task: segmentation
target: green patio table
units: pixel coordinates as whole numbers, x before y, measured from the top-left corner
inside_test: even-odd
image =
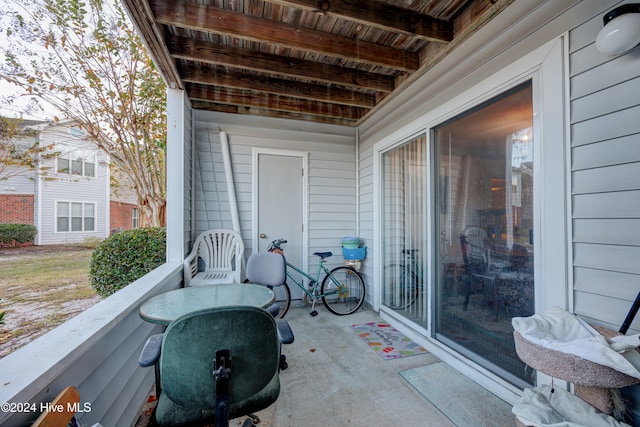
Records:
[[[266,287],[252,284],[220,284],[216,285],[197,286],[177,289],[152,297],[140,306],[139,313],[143,320],[153,323],[167,325],[177,318],[190,312],[202,309],[227,306],[253,306],[265,308],[275,301],[274,293]]]

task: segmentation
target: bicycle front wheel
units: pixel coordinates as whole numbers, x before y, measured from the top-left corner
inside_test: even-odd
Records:
[[[383,294],[383,303],[392,309],[397,310],[404,309],[412,305],[418,295],[418,280],[415,274],[408,265],[396,264],[386,265],[384,269],[385,292]]]
[[[321,286],[322,301],[329,311],[337,315],[346,315],[356,312],[362,305],[365,298],[365,286],[360,274],[350,267],[341,266],[333,269],[329,273],[324,279]]]
[[[274,292],[275,296],[275,303],[279,304],[280,310],[278,314],[275,318],[278,319],[283,318],[286,314],[290,306],[291,295],[289,286],[285,282],[284,284],[275,286],[268,286],[268,288]]]

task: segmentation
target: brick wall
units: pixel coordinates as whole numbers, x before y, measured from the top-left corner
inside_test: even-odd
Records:
[[[110,229],[112,233],[117,230],[128,229],[132,229],[132,210],[138,205],[114,201],[110,201]]]
[[[0,194],[0,223],[21,223],[34,225],[34,195],[20,194]]]

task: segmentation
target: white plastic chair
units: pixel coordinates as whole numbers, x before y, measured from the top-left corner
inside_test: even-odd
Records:
[[[222,229],[213,229],[201,233],[195,241],[191,252],[184,262],[184,286],[191,286],[233,283],[241,283],[242,262],[244,251],[244,245],[240,234],[232,230]]]

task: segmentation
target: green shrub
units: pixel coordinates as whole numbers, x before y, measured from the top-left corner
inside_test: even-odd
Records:
[[[37,234],[37,230],[35,226],[28,224],[23,224],[1,223],[0,226],[0,246],[15,246],[27,243],[34,243]]]
[[[90,269],[90,278],[92,287],[102,296],[108,296],[143,276],[165,262],[166,240],[166,232],[164,228],[141,228],[132,230],[127,230],[117,233],[102,241],[98,247],[93,251]]]

